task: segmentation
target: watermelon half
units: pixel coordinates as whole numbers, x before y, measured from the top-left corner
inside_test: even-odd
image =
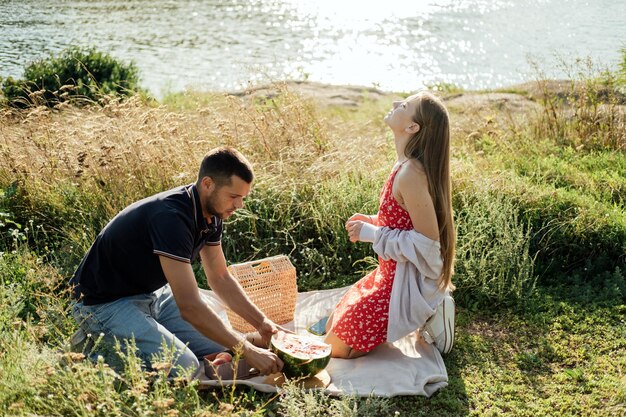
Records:
[[[327,366],[331,357],[331,345],[319,341],[313,338],[306,336],[287,333],[280,331],[273,335],[271,339],[270,349],[280,357],[284,364],[283,371],[287,377],[294,378],[308,377],[317,374]]]

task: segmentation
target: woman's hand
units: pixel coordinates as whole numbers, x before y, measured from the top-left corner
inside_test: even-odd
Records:
[[[377,216],[361,214],[362,213],[356,213],[351,216],[346,223],[346,229],[348,233],[351,242],[355,242],[359,241],[360,232],[363,225],[363,223],[368,223],[373,225],[377,225]]]
[[[368,223],[373,225],[377,225],[377,215],[367,215],[359,213],[355,213],[357,214],[354,214],[349,218],[347,222],[356,221],[360,221]]]
[[[378,215],[367,215],[359,213],[356,213],[349,218],[345,226],[349,236],[350,242],[356,242],[361,240],[361,231],[365,223],[366,224],[370,224],[373,226],[377,226],[378,222]],[[371,225],[366,227],[371,228]]]
[[[359,220],[349,220],[346,224],[346,229],[348,233],[349,238],[351,242],[355,242],[359,241],[359,238],[362,227],[364,223],[363,221]]]

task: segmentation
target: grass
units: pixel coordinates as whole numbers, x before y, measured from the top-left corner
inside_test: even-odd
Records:
[[[375,398],[332,398],[290,386],[280,398],[246,389],[200,390],[194,383],[166,380],[167,354],[157,360],[164,366],[152,374],[141,370],[133,353],[121,356],[128,366],[118,377],[103,362],[90,362],[69,349],[69,338],[77,326],[71,321],[66,283],[96,234],[117,211],[143,196],[194,180],[197,164],[206,150],[222,143],[234,145],[253,161],[258,179],[245,207],[227,224],[223,245],[230,263],[283,253],[288,254],[297,268],[300,291],[347,286],[372,268],[372,252],[364,245],[349,244],[342,226],[349,214],[376,210],[378,193],[394,158],[390,137],[381,120],[391,100],[366,97],[357,109],[330,107],[305,99],[285,86],[277,85],[277,95],[236,97],[188,92],[167,97],[161,104],[134,99],[78,109],[65,102],[53,108],[0,109],[0,367],[0,415],[342,415],[626,415],[625,369],[626,361],[626,220],[624,202],[626,179],[624,112],[618,92],[594,78],[557,93],[538,83],[542,95],[530,102],[520,90],[521,108],[477,94],[478,106],[456,101],[466,93],[450,88],[441,89],[452,115],[452,173],[459,248],[456,265],[458,319],[456,348],[445,359],[450,385],[428,399],[419,397]]]
[[[460,309],[456,347],[445,360],[450,377],[450,385],[432,398],[402,403],[402,414],[414,415],[623,415],[625,396],[623,370],[626,365],[623,352],[626,335],[622,325],[625,313],[623,303],[600,307],[580,303],[575,295],[563,296],[561,291],[540,289],[528,302],[524,310],[474,311]]]

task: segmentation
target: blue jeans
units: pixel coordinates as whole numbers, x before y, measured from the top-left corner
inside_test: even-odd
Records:
[[[151,370],[151,362],[154,354],[163,354],[163,343],[174,352],[173,368],[169,375],[174,376],[180,373],[179,366],[191,372],[192,377],[199,368],[199,358],[214,352],[225,350],[222,346],[204,336],[189,323],[182,318],[170,288],[168,284],[151,293],[121,298],[109,303],[86,306],[79,301],[72,306],[72,314],[84,333],[89,334],[95,339],[100,338],[104,345],[110,345],[116,339],[120,341],[123,350],[126,346],[124,339],[134,339],[140,357],[147,368]]]

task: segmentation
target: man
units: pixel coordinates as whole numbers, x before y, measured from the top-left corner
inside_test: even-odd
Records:
[[[161,352],[164,344],[175,352],[173,374],[177,375],[180,367],[197,371],[200,357],[220,350],[240,348],[249,365],[266,374],[277,372],[282,368],[282,361],[270,351],[253,345],[224,324],[217,315],[201,298],[191,263],[199,255],[209,285],[225,304],[255,327],[265,342],[279,329],[248,298],[237,281],[229,274],[221,245],[222,223],[237,209],[243,207],[243,200],[250,192],[253,176],[250,163],[237,150],[227,147],[212,149],[204,158],[195,184],[176,188],[141,200],[125,208],[104,227],[83,259],[71,281],[75,303],[71,312],[84,332],[119,339],[134,339],[139,355],[149,368],[154,354]]]

